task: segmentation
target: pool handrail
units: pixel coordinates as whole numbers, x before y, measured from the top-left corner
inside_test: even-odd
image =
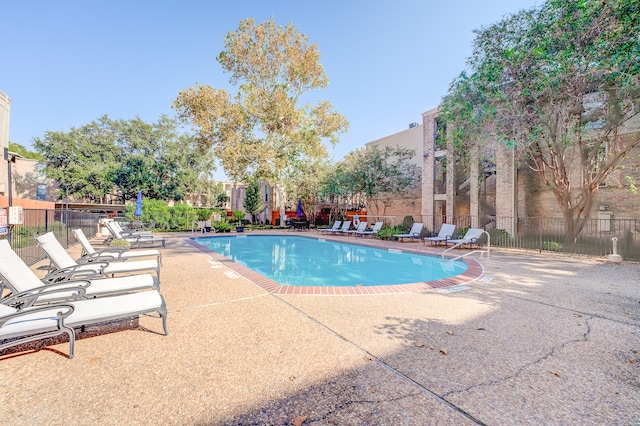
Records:
[[[481,257],[484,257],[484,253],[488,254],[487,255],[487,259],[491,258],[490,257],[490,235],[487,231],[483,230],[480,236],[485,233],[487,236],[486,250],[476,249],[478,250],[473,250],[455,257],[453,258],[445,257],[446,253],[464,244],[470,243],[470,241],[461,241],[451,247],[444,250],[441,254],[442,259],[446,261],[453,261],[458,260],[469,255],[473,253],[481,253]]]

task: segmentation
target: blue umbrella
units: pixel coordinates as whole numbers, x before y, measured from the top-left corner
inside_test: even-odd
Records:
[[[136,206],[136,208],[134,214],[135,216],[140,217],[142,216],[142,194],[140,190],[137,195]]]
[[[304,213],[303,212],[302,202],[300,198],[298,201],[297,213],[297,217],[300,218],[302,217]]]

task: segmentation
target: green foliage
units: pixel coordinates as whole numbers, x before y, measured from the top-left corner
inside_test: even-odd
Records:
[[[386,197],[406,194],[416,186],[420,178],[420,168],[410,160],[416,155],[415,150],[399,147],[388,147],[380,148],[376,146],[365,148],[357,149],[347,154],[342,161],[338,163],[332,172],[327,174],[322,186],[321,195],[325,198],[332,199],[337,203],[343,202],[346,208],[355,208],[366,203],[367,209],[378,215],[383,215],[390,200]],[[335,211],[341,211],[340,206],[336,205]]]
[[[180,203],[175,205],[169,209],[169,220],[168,229],[175,230],[185,229],[189,229],[197,218],[197,214],[194,208],[184,203]]]
[[[505,243],[510,239],[510,235],[508,231],[504,229],[500,229],[496,228],[497,229],[492,229],[488,231],[489,235],[490,235],[491,241],[492,244],[501,243]]]
[[[405,233],[409,231],[412,227],[414,223],[414,217],[409,215],[404,217],[402,222],[401,227]]]
[[[130,247],[130,242],[126,240],[122,239],[115,239],[111,241],[110,246],[117,247]]]
[[[215,221],[217,222],[212,222],[212,225],[216,232],[229,232],[235,228],[235,225],[232,224],[226,221]]]
[[[454,239],[458,239],[463,238],[466,233],[470,228],[471,227],[464,227],[460,228],[457,228],[455,232],[454,233]]]
[[[391,240],[394,238],[393,235],[402,234],[403,230],[402,226],[397,225],[399,226],[383,226],[383,227],[379,232],[375,234],[375,238],[383,240]]]
[[[255,218],[256,214],[262,212],[265,208],[260,192],[260,187],[258,182],[254,180],[247,188],[243,205],[247,213],[251,214],[252,218],[252,223],[255,222]]]
[[[563,247],[562,244],[555,241],[544,241],[542,245],[542,249],[552,251],[561,251]]]
[[[241,210],[234,210],[232,213],[232,218],[234,222],[238,223],[243,219],[245,218],[245,212],[244,212]]]
[[[322,100],[314,104],[300,104],[301,96],[308,92],[327,87],[328,79],[320,62],[317,45],[312,43],[291,24],[284,27],[277,25],[273,19],[256,25],[252,18],[242,19],[236,30],[228,33],[224,39],[225,46],[217,59],[223,70],[231,75],[230,82],[239,89],[234,96],[223,89],[216,89],[206,85],[200,85],[181,91],[173,105],[181,119],[191,124],[201,148],[213,150],[228,176],[237,181],[246,180],[250,177],[267,181],[279,191],[281,216],[286,202],[285,182],[295,175],[300,165],[315,159],[329,157],[324,141],[332,145],[337,144],[338,136],[349,128],[346,119],[335,111],[329,102]]]
[[[628,188],[628,192],[630,192],[635,195],[639,194],[638,193],[637,183],[635,177],[626,175],[628,176],[624,176],[625,179],[629,187]]]
[[[20,144],[16,143],[10,142],[8,147],[9,151],[14,152],[20,155],[25,158],[29,159],[38,160],[42,160],[44,157],[36,152],[29,151],[27,148]]]
[[[104,197],[115,192],[121,192],[125,201],[136,197],[138,191],[142,191],[145,197],[176,201],[184,199],[186,193],[202,191],[210,173],[216,167],[212,157],[200,151],[192,135],[178,133],[176,121],[162,115],[156,123],[148,124],[137,118],[130,120],[111,120],[105,115],[98,120],[78,128],[71,128],[68,132],[58,131],[47,131],[43,138],[35,138],[34,147],[45,159],[47,177],[60,183],[62,188],[68,188],[71,197],[96,202],[103,202]]]
[[[185,203],[179,203],[170,207],[164,200],[155,200],[143,198],[143,214],[140,219],[143,223],[154,223],[157,229],[168,231],[177,231],[190,230],[194,221],[201,220],[205,220],[209,217],[201,218],[205,214],[210,214],[210,210],[191,207]],[[135,219],[133,213],[135,209],[135,204],[128,204],[125,209],[124,216],[131,220]]]
[[[619,138],[619,129],[640,109],[640,40],[637,36],[640,20],[637,2],[628,0],[588,1],[547,0],[540,6],[505,17],[500,22],[476,31],[472,55],[468,60],[469,69],[453,81],[441,107],[441,117],[449,129],[447,136],[463,159],[475,149],[482,150],[497,140],[514,149],[520,160],[537,172],[541,182],[552,190],[565,219],[566,242],[574,241],[589,217],[595,191],[631,150],[640,145],[638,134]],[[572,172],[572,167],[581,167],[581,173]]]

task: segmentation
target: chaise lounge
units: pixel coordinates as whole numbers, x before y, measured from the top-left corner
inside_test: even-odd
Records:
[[[423,227],[423,223],[413,223],[412,227],[408,233],[406,234],[400,234],[392,235],[397,238],[401,241],[405,238],[415,239],[420,238]]]
[[[156,249],[152,249],[131,251],[126,247],[113,247],[100,250],[96,250],[91,244],[81,229],[73,229],[72,231],[75,238],[82,245],[82,258],[94,261],[124,261],[130,259],[142,257],[156,257],[157,262],[161,265],[162,254]]]
[[[451,224],[442,224],[441,228],[438,234],[428,237],[423,238],[423,242],[426,241],[430,241],[437,246],[440,242],[444,242],[446,247],[448,241],[451,239],[455,231],[455,225]]]
[[[447,241],[447,245],[452,243],[454,246],[458,245],[462,246],[466,244],[470,247],[474,244],[478,244],[478,240],[481,236],[484,231],[483,229],[471,228],[467,230],[467,231],[463,237],[459,239],[451,239]]]
[[[10,347],[25,343],[59,335],[67,334],[69,338],[69,358],[74,358],[75,328],[92,324],[131,317],[157,311],[162,319],[164,334],[167,335],[166,317],[167,311],[165,301],[157,290],[93,299],[68,301],[64,303],[39,306],[31,306],[38,295],[23,295],[4,299],[0,307],[0,351]],[[85,293],[79,287],[77,295],[81,296]]]
[[[376,234],[382,229],[383,223],[382,221],[378,221],[380,222],[376,222],[371,230],[366,230],[359,232],[358,232],[354,235],[358,236],[365,236],[370,235],[372,236]]]
[[[113,221],[108,221],[104,224],[111,235],[105,240],[104,244],[109,245],[113,239],[125,240],[132,244],[138,244],[138,247],[142,247],[142,244],[148,244],[161,243],[163,248],[165,247],[165,241],[163,237],[156,237],[151,234],[133,235],[123,235]]]
[[[46,283],[39,279],[36,275],[13,250],[7,240],[0,240],[0,279],[2,279],[2,286],[0,286],[0,295],[5,287],[11,292],[11,296],[38,295],[38,302],[46,302],[66,300],[74,296],[74,288],[83,287],[86,298],[160,288],[158,280],[149,274],[144,274],[121,277],[74,281],[63,280],[52,283]],[[66,293],[60,289],[70,289]]]
[[[101,261],[91,262],[82,261],[82,257],[77,261],[72,258],[58,241],[52,232],[36,237],[37,244],[42,248],[57,272],[85,273],[89,273],[93,272],[97,275],[108,275],[124,273],[138,272],[148,270],[154,270],[158,278],[160,277],[160,266],[157,260],[148,260],[121,262],[105,262]]]

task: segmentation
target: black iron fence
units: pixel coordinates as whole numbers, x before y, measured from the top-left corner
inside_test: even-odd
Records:
[[[33,209],[23,209],[23,225],[13,225],[10,233],[7,237],[10,241],[12,248],[27,264],[31,265],[45,258],[44,252],[36,245],[35,237],[51,231],[62,244],[67,247],[76,243],[72,230],[80,228],[88,236],[96,235],[100,214],[76,211]]]
[[[462,236],[468,227],[478,227],[490,232],[492,246],[539,251],[573,253],[594,256],[605,256],[613,253],[613,238],[616,238],[617,252],[626,260],[640,260],[640,219],[616,219],[607,215],[589,220],[575,240],[568,240],[566,236],[564,220],[560,218],[528,218],[455,216],[436,215],[414,217],[415,222],[422,221],[426,233],[437,233],[444,222],[456,225],[456,236]],[[75,211],[24,209],[24,224],[12,226],[11,245],[18,254],[27,264],[31,265],[43,259],[45,254],[35,244],[35,236],[52,231],[63,245],[67,247],[76,243],[71,230],[79,227],[88,236],[93,236],[98,232],[99,214]],[[402,217],[387,216],[375,220],[384,220],[387,225],[396,225],[402,222]]]
[[[491,246],[542,251],[571,253],[595,256],[605,256],[613,253],[614,237],[617,248],[617,253],[627,260],[640,260],[640,219],[616,219],[606,214],[589,220],[576,238],[568,238],[564,218],[528,218],[453,216],[421,216],[427,232],[437,232],[443,223],[451,223],[456,225],[457,233],[460,237],[468,227],[477,227],[488,231],[491,236]]]

